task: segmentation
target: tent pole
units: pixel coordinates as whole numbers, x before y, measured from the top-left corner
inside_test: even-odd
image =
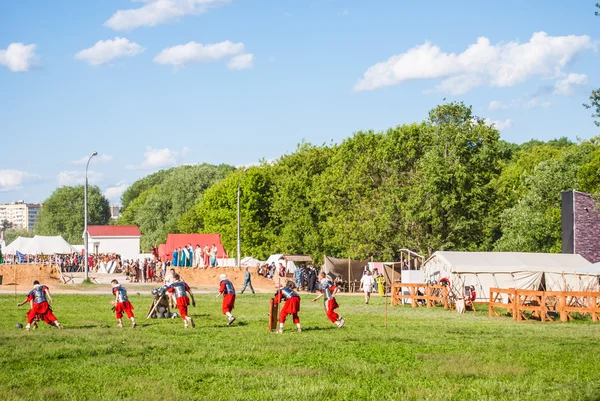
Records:
[[[348,293],[350,293],[351,279],[351,260],[352,259],[348,258],[348,290],[347,288]]]

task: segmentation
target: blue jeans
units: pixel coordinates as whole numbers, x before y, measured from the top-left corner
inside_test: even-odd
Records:
[[[255,293],[255,292],[252,285],[250,280],[246,280],[248,281],[244,281],[244,284],[242,288],[241,293],[244,293],[245,290],[248,285],[253,294]]]

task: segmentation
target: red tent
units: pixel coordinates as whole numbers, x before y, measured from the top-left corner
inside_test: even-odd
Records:
[[[168,234],[166,244],[159,245],[159,256],[162,261],[165,261],[170,258],[174,249],[178,247],[183,247],[191,243],[195,250],[197,243],[203,248],[207,245],[212,246],[212,243],[216,245],[218,251],[217,258],[227,258],[227,255],[221,242],[220,234]]]

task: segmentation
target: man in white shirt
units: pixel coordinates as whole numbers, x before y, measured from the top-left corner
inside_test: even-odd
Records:
[[[368,304],[370,299],[370,295],[373,289],[375,283],[372,275],[370,270],[366,269],[361,279],[360,284],[361,289],[364,291],[365,297],[365,304]]]

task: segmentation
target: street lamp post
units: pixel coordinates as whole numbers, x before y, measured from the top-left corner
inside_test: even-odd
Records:
[[[98,154],[95,151],[89,158],[86,165],[85,176],[84,199],[84,256],[85,276],[85,280],[87,281],[89,280],[88,251],[88,205],[87,198],[88,180],[87,176],[89,164],[92,158]]]
[[[239,267],[241,263],[240,258],[241,258],[241,254],[240,231],[240,203],[241,181],[244,173],[248,171],[248,167],[246,167],[243,171],[238,181],[237,202],[237,266]]]

